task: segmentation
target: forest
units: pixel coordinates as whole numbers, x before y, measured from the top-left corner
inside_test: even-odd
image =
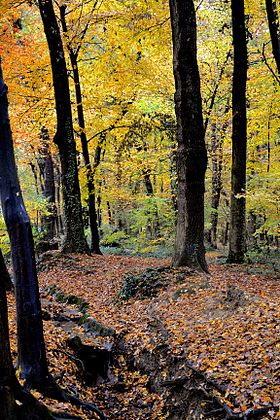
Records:
[[[280,228],[280,47],[279,0],[0,0],[0,417],[4,420],[114,419],[119,420],[280,419],[280,262],[279,238]]]

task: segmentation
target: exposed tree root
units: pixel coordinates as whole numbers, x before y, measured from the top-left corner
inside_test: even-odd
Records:
[[[119,336],[115,344],[115,353],[120,352],[127,359],[127,363],[132,369],[136,369],[149,377],[148,387],[150,392],[155,392],[161,395],[164,401],[165,413],[172,413],[173,418],[180,420],[190,419],[233,420],[237,419],[242,420],[251,420],[260,419],[266,416],[269,411],[277,412],[280,406],[269,406],[254,408],[250,408],[245,411],[241,411],[239,402],[231,395],[228,396],[231,406],[224,401],[227,387],[208,377],[202,372],[190,363],[184,354],[178,356],[173,354],[168,342],[169,332],[153,310],[150,313],[152,320],[151,324],[154,333],[161,342],[152,352],[145,348],[141,353],[134,357],[131,364],[131,350],[123,337]]]
[[[88,403],[83,401],[77,397],[71,394],[67,391],[60,387],[50,375],[44,384],[37,385],[35,388],[44,395],[51,398],[61,402],[68,402],[76,406],[95,413],[101,420],[107,420],[107,418],[102,411],[97,408],[94,404]],[[61,413],[60,415],[61,419],[66,417],[61,417]]]

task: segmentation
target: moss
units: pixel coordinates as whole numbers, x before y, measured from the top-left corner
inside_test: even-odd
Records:
[[[160,275],[166,269],[161,267],[162,268],[148,268],[143,272],[137,275],[131,273],[126,276],[125,275],[123,288],[119,291],[118,298],[122,301],[127,300],[132,297],[137,296],[141,298],[153,297],[156,296],[160,289],[167,286],[169,283],[169,277]]]

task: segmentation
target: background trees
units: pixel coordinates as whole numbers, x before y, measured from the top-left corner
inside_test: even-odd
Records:
[[[171,54],[171,38],[168,2],[119,2],[88,3],[82,7],[79,2],[67,3],[67,16],[68,30],[63,37],[65,51],[70,41],[75,49],[79,45],[78,62],[86,127],[83,131],[86,136],[95,183],[95,203],[102,246],[116,244],[139,251],[164,253],[173,244],[177,188],[176,184],[173,99],[174,89]],[[50,211],[41,189],[39,165],[42,142],[40,135],[43,126],[48,131],[54,168],[55,204],[57,211],[57,224],[56,235],[61,235],[62,203],[60,168],[56,146],[51,143],[56,131],[55,107],[47,44],[44,37],[40,16],[36,7],[22,4],[19,8],[6,8],[1,27],[5,47],[2,52],[4,63],[10,74],[11,118],[17,145],[16,156],[19,162],[27,206],[38,240],[43,236],[44,222]],[[208,2],[197,7],[197,44],[198,62],[201,78],[202,111],[209,162],[206,175],[205,214],[206,232],[211,232],[211,243],[217,245],[228,244],[230,218],[229,205],[231,194],[231,91],[233,64],[231,11],[229,3]],[[279,114],[277,108],[279,100],[279,89],[271,68],[277,76],[276,64],[272,51],[265,4],[249,1],[247,15],[248,67],[247,100],[248,145],[247,156],[247,207],[256,241],[275,241],[277,235],[279,206],[277,196],[279,173],[278,159],[279,155]],[[87,173],[79,140],[76,142],[84,224],[89,225],[87,205]],[[74,73],[66,53],[66,60],[72,103],[75,103]],[[79,120],[74,116],[73,124],[76,141],[81,133]],[[31,160],[35,169],[38,189],[34,185],[34,176],[30,166]],[[60,24],[60,13],[55,4],[56,21]],[[79,36],[87,24],[91,18],[84,37]],[[22,29],[12,23],[20,18]],[[2,236],[3,248],[7,247],[6,237]],[[148,193],[147,181],[153,193]]]

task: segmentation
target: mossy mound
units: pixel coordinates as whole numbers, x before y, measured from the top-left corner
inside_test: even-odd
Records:
[[[122,288],[118,294],[118,298],[122,301],[125,301],[131,298],[136,296],[140,299],[142,299],[156,296],[160,289],[167,287],[171,283],[171,279],[166,272],[169,269],[162,267],[158,268],[149,268],[139,274],[134,274],[130,273],[124,277],[124,283]]]

